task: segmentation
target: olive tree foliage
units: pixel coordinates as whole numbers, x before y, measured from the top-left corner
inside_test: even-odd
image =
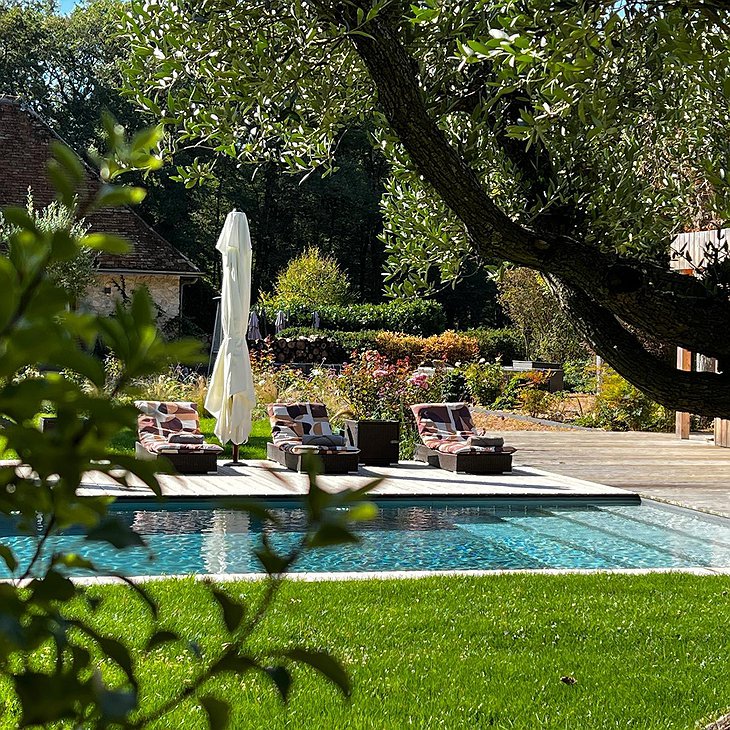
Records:
[[[389,260],[391,293],[413,294],[428,284],[430,268],[439,267],[446,277],[459,274],[453,258],[467,252],[484,263],[505,260],[540,271],[583,337],[625,377],[665,405],[702,414],[730,416],[730,374],[681,373],[642,346],[646,339],[675,345],[725,360],[730,356],[730,339],[716,336],[730,319],[728,292],[716,282],[667,271],[670,237],[685,226],[726,220],[729,202],[727,181],[730,48],[726,6],[717,0],[559,2],[540,0],[389,2],[385,0],[208,0],[192,5],[152,0],[128,6],[123,25],[136,55],[127,70],[130,96],[169,126],[169,151],[205,147],[244,161],[277,159],[297,171],[335,164],[336,146],[350,123],[371,116],[380,127],[375,140],[393,161],[395,175],[384,204],[392,250]],[[206,176],[205,164],[179,170],[189,185]]]
[[[144,290],[134,292],[128,306],[118,305],[112,317],[68,310],[69,294],[53,279],[52,268],[77,257],[85,249],[123,253],[129,248],[123,240],[101,233],[88,233],[73,222],[96,209],[139,202],[145,191],[112,182],[128,169],[155,170],[160,160],[150,152],[160,139],[155,131],[143,132],[127,143],[122,129],[107,118],[111,154],[99,162],[104,185],[93,199],[79,207],[76,194],[85,174],[80,161],[65,147],[57,143],[48,170],[58,192],[58,204],[73,212],[64,225],[44,226],[23,208],[7,208],[2,215],[12,229],[6,254],[0,255],[0,451],[14,451],[18,460],[0,463],[0,512],[7,523],[5,533],[27,535],[33,549],[25,551],[18,540],[0,540],[3,581],[0,585],[0,668],[6,695],[5,711],[16,726],[47,726],[63,720],[76,727],[144,727],[160,721],[184,700],[203,706],[212,728],[226,727],[230,712],[226,703],[206,692],[206,682],[221,673],[258,673],[272,681],[285,700],[291,688],[293,664],[310,664],[349,695],[349,680],[340,663],[323,651],[301,647],[283,650],[255,651],[247,645],[275,596],[283,576],[306,549],[357,540],[348,527],[352,519],[369,517],[373,508],[360,500],[369,487],[330,495],[317,487],[314,469],[310,470],[310,488],[305,500],[307,521],[300,541],[288,553],[280,554],[271,547],[269,535],[278,522],[276,516],[255,505],[237,505],[263,522],[262,543],[256,554],[268,579],[260,604],[248,606],[211,584],[210,595],[229,634],[226,643],[198,658],[198,669],[167,697],[142,695],[137,677],[136,665],[147,652],[169,651],[171,660],[181,652],[194,651],[183,635],[168,630],[156,603],[143,588],[126,579],[150,610],[149,635],[125,638],[125,623],[100,629],[97,615],[106,598],[71,580],[74,573],[110,574],[94,562],[94,546],[104,542],[119,550],[146,547],[144,538],[115,519],[107,498],[79,495],[82,476],[91,470],[103,473],[123,487],[140,479],[161,497],[157,473],[165,471],[165,461],[143,462],[112,452],[110,442],[121,429],[135,427],[137,410],[129,404],[133,380],[163,371],[172,363],[198,361],[198,344],[192,341],[165,342],[156,329],[151,302]],[[121,363],[111,376],[87,349],[100,337]],[[35,414],[49,409],[56,414],[56,428],[40,433]],[[83,545],[70,550],[53,538],[71,530]]]

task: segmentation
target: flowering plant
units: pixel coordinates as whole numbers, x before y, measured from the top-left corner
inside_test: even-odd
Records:
[[[410,359],[404,358],[391,363],[385,356],[375,351],[366,351],[344,368],[337,382],[343,399],[349,404],[349,410],[355,419],[367,419],[398,420],[401,425],[401,457],[411,458],[413,443],[418,440],[410,404],[441,399],[443,371],[437,370],[432,374],[414,372]]]

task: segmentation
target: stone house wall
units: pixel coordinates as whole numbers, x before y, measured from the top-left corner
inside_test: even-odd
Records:
[[[123,298],[122,291],[129,297],[134,290],[143,285],[147,288],[158,309],[158,324],[163,325],[168,321],[180,314],[180,295],[181,277],[167,274],[124,274],[101,272],[95,276],[95,280],[89,288],[83,303],[85,307],[100,314],[108,314],[112,312],[116,301]]]

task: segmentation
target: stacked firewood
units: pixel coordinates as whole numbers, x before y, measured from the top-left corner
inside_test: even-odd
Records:
[[[270,352],[276,362],[281,363],[319,363],[323,362],[334,363],[341,363],[344,359],[344,352],[340,345],[331,338],[321,335],[314,335],[310,336],[290,337],[268,337],[264,340],[260,340],[249,344],[250,350],[256,350]]]

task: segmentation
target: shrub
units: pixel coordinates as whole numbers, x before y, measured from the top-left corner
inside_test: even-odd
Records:
[[[457,369],[446,371],[442,385],[442,395],[441,400],[445,402],[456,402],[469,400],[470,396],[469,387],[464,373]]]
[[[474,360],[481,356],[478,339],[469,333],[449,331],[426,338],[402,333],[382,330],[366,330],[355,332],[325,330],[308,327],[288,327],[279,333],[279,337],[293,338],[305,336],[326,336],[333,340],[348,354],[355,352],[359,354],[368,350],[376,350],[392,361],[407,358],[416,363],[425,359],[445,361],[451,363]]]
[[[204,403],[207,391],[207,379],[192,369],[178,365],[171,367],[164,373],[137,379],[132,384],[135,397],[129,397],[129,401],[136,399],[159,401],[183,401],[196,403],[200,414],[204,414]],[[117,360],[109,356],[105,362],[113,373],[118,369]]]
[[[564,381],[565,390],[582,393],[591,393],[596,391],[596,367],[593,358],[584,359],[568,360],[563,363]]]
[[[505,380],[501,365],[497,363],[469,363],[460,370],[466,380],[469,396],[475,403],[487,407],[492,405],[500,395],[505,385]]]
[[[390,361],[395,361],[407,358],[416,363],[420,362],[424,356],[425,339],[421,337],[394,332],[381,331],[376,334],[375,342],[377,351]]]
[[[401,359],[406,357],[416,362],[423,360],[436,360],[454,363],[463,360],[468,361],[478,357],[479,352],[476,340],[466,335],[451,331],[425,338],[393,332],[378,332],[375,339],[376,350],[391,360]]]
[[[498,285],[499,301],[523,340],[523,347],[528,358],[561,362],[566,359],[574,359],[586,356],[586,349],[579,337],[540,275],[530,269],[519,268],[506,271]]]
[[[527,371],[513,375],[507,382],[501,393],[494,403],[494,407],[498,409],[514,409],[524,401],[522,395],[523,391],[533,389],[543,389],[546,387],[549,377],[547,373],[543,371]]]
[[[637,430],[669,432],[674,428],[674,412],[669,410],[653,401],[610,368],[604,366],[601,370],[600,387],[593,410],[577,420],[578,424],[620,431]]]
[[[519,400],[522,410],[532,417],[537,417],[549,410],[549,407],[552,401],[552,394],[547,391],[535,388],[523,388],[519,393]]]
[[[357,332],[349,332],[337,331],[327,333],[340,345],[346,354],[356,353],[359,354],[368,350],[372,350],[377,349],[377,337],[379,333],[374,330],[365,330]]]
[[[314,306],[310,303],[295,303],[280,307],[287,315],[289,327],[310,327],[314,309],[320,316],[321,329],[340,331],[386,330],[424,336],[442,332],[446,326],[446,322],[441,305],[434,301],[418,300],[407,301],[395,301],[379,304],[354,304],[346,305]],[[264,302],[268,321],[273,322],[279,308],[271,302]]]
[[[306,306],[311,310],[326,306],[344,304],[350,297],[350,283],[334,258],[324,255],[317,248],[309,248],[299,256],[291,260],[287,266],[277,277],[273,295],[268,303],[274,309],[285,309],[291,306]]]
[[[347,356],[354,352],[360,353],[369,350],[377,349],[377,336],[380,332],[373,330],[366,330],[355,332],[340,331],[317,329],[309,327],[288,327],[280,332],[278,336],[286,338],[293,338],[305,336],[309,337],[314,336],[324,336],[331,339],[340,346]]]
[[[424,340],[423,356],[427,359],[433,359],[445,361],[452,364],[462,360],[469,361],[479,358],[479,346],[477,340],[468,335],[449,330],[439,335],[434,335]]]
[[[72,258],[55,260],[48,263],[45,270],[52,282],[67,293],[72,307],[76,307],[84,297],[95,278],[97,252],[80,245]],[[26,201],[26,212],[39,231],[50,233],[68,231],[74,238],[80,238],[88,232],[89,226],[83,221],[77,221],[72,207],[64,205],[58,201],[54,201],[42,209],[36,209],[31,191],[29,188]],[[6,247],[11,236],[19,230],[8,223],[0,212],[0,244]]]
[[[349,405],[350,414],[355,418],[397,419],[401,425],[400,458],[412,458],[414,445],[418,438],[410,405],[414,403],[441,400],[445,372],[441,368],[431,375],[414,373],[410,363],[407,359],[393,363],[377,352],[366,352],[352,363],[344,367],[337,381],[342,397]]]
[[[479,350],[479,357],[489,362],[501,361],[503,363],[508,363],[515,359],[525,358],[525,348],[519,333],[513,329],[498,329],[476,328],[467,330],[464,334],[476,340]]]

